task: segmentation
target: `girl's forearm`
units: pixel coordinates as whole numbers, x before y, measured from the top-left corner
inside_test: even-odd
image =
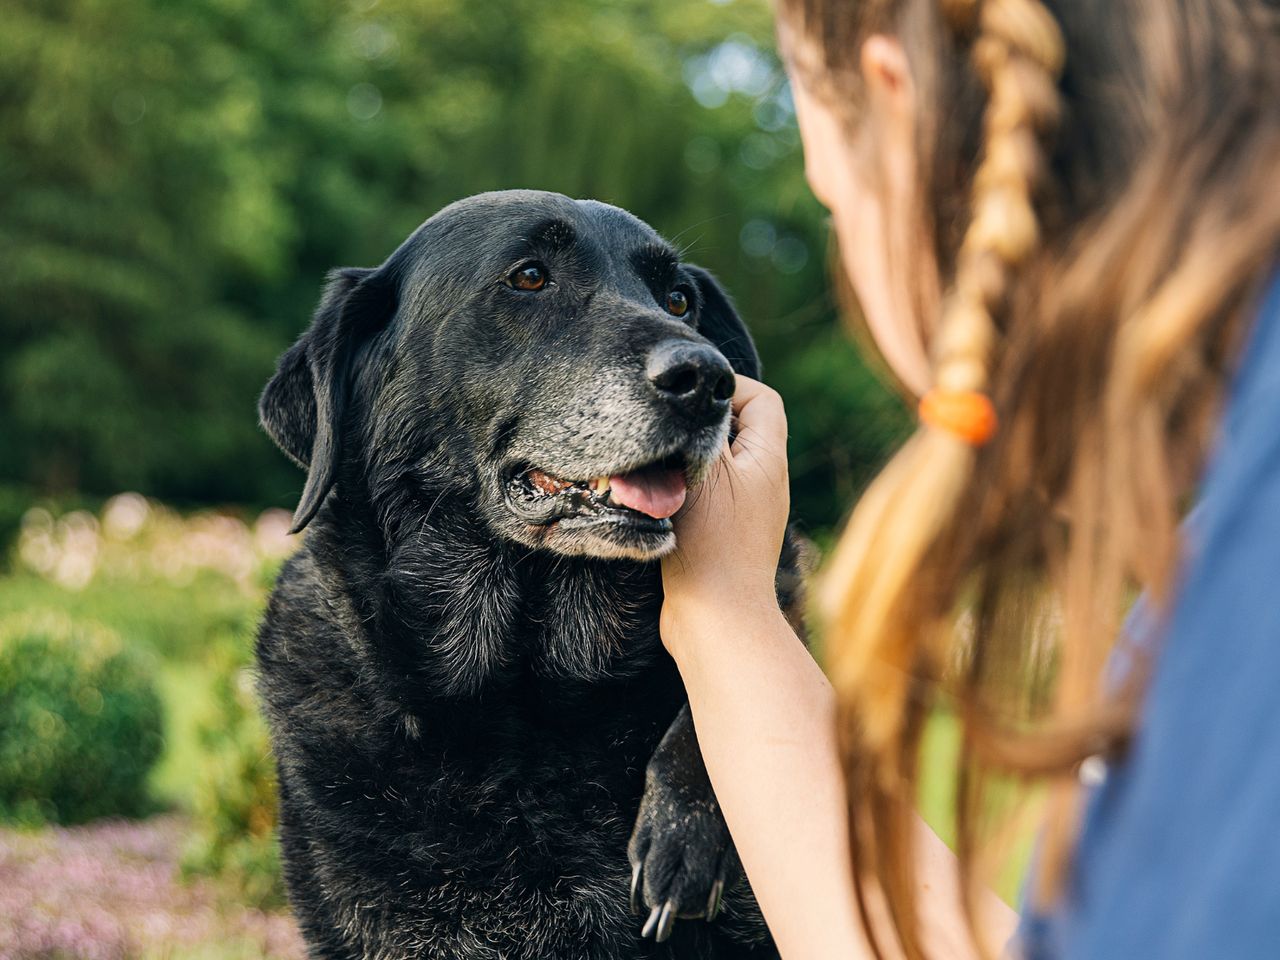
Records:
[[[857,921],[852,874],[849,862],[843,787],[834,738],[833,697],[830,685],[775,605],[765,605],[759,610],[736,610],[726,617],[715,611],[682,611],[677,618],[668,618],[667,643],[682,672],[703,757],[739,854],[783,958],[837,958],[845,960],[872,956]]]
[[[858,918],[849,851],[845,797],[835,738],[833,690],[774,604],[721,604],[715,609],[664,611],[664,637],[684,677],[701,751],[740,856],[782,956],[788,960],[873,956]],[[954,856],[921,820],[917,856],[925,940],[937,956],[961,958],[975,956],[957,903]],[[984,906],[984,926],[995,943],[1010,936],[1016,917],[992,894]]]

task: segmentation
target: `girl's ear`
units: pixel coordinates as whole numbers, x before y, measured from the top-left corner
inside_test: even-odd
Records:
[[[883,34],[874,34],[863,42],[860,54],[860,69],[870,99],[903,100],[914,108],[914,88],[910,64],[902,44],[897,38]]]
[[[697,323],[697,330],[719,349],[737,373],[759,380],[761,373],[761,365],[753,340],[729,297],[711,273],[697,266],[687,266],[688,272],[692,274],[699,293],[701,305]]]
[[[341,426],[349,398],[351,363],[356,347],[389,320],[396,308],[395,286],[384,269],[347,268],[332,271],[309,328],[281,358],[276,371],[259,399],[259,416],[263,428],[286,454],[309,472],[290,533],[300,532],[315,515],[335,481],[340,452]]]

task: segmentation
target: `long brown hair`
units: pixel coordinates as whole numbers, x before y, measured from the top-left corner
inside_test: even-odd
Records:
[[[1268,0],[779,0],[793,65],[813,92],[843,111],[853,136],[863,101],[857,51],[874,32],[896,35],[907,52],[918,97],[919,192],[949,292],[930,336],[935,387],[987,393],[999,414],[999,433],[980,449],[941,429],[922,426],[862,498],[825,573],[822,594],[850,805],[850,834],[862,903],[869,879],[881,888],[904,953],[921,957],[911,839],[925,721],[941,703],[955,710],[964,728],[955,805],[964,906],[972,926],[983,843],[990,828],[993,777],[1047,780],[1049,828],[1042,847],[1037,898],[1052,901],[1074,840],[1077,769],[1086,758],[1123,748],[1141,691],[1140,672],[1121,690],[1105,690],[1101,675],[1126,601],[1138,588],[1167,603],[1177,556],[1179,515],[1204,461],[1220,400],[1280,236],[1280,21]]]

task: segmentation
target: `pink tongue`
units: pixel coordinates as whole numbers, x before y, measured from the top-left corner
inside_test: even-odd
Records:
[[[683,471],[678,469],[668,470],[650,468],[640,471],[610,477],[610,495],[614,502],[658,519],[670,517],[680,509],[686,497],[686,485]]]

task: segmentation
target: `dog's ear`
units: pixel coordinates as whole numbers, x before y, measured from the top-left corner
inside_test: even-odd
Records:
[[[688,266],[687,270],[692,274],[698,289],[701,306],[697,329],[722,352],[736,372],[754,379],[760,379],[761,365],[753,340],[728,295],[711,273],[700,267]]]
[[[380,270],[348,267],[331,273],[310,327],[280,359],[277,370],[259,398],[259,416],[263,428],[288,456],[309,472],[290,532],[300,532],[316,514],[335,481],[340,452],[340,429],[349,398],[352,359],[360,343],[389,320],[395,309],[394,283]]]

